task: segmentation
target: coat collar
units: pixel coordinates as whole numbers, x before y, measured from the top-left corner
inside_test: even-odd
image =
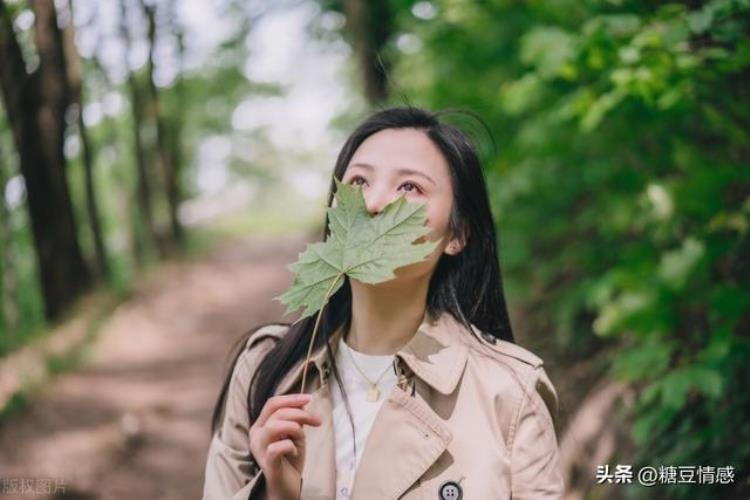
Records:
[[[462,341],[461,335],[466,335],[465,328],[448,313],[443,313],[437,318],[433,319],[426,313],[416,333],[408,343],[396,353],[408,366],[418,378],[440,393],[446,395],[451,394],[458,384],[468,357],[468,346]]]
[[[410,371],[409,376],[399,376],[399,384],[385,399],[371,430],[368,442],[377,442],[377,446],[365,446],[352,486],[351,498],[399,498],[422,476],[444,451],[454,437],[446,421],[431,408],[431,399],[439,393],[447,395],[454,392],[462,375],[468,356],[468,348],[462,336],[467,333],[460,324],[446,313],[434,320],[426,314],[412,339],[395,354],[394,369]],[[327,383],[330,374],[328,353],[325,345],[313,351],[309,364],[305,392],[312,393],[313,397],[307,409],[323,418],[320,427],[305,426],[306,446],[301,498],[312,500],[329,499],[335,497],[336,469],[335,435],[331,394],[331,384]],[[284,394],[300,389],[302,374],[305,364],[303,359],[282,380],[275,393]],[[420,392],[407,391],[404,383],[408,378],[420,380],[435,391]],[[340,328],[329,340],[333,355],[343,332]]]
[[[468,347],[459,336],[467,334],[465,328],[448,313],[442,313],[435,319],[426,312],[415,334],[408,343],[396,352],[396,357],[401,359],[418,378],[435,390],[444,395],[451,394],[458,384],[468,357]],[[325,344],[314,350],[307,365],[309,366],[306,381],[307,389],[311,388],[311,381],[317,379],[318,383],[312,389],[325,385],[330,372],[330,360]],[[277,395],[289,393],[293,388],[300,389],[305,360],[302,360],[283,377],[276,391]],[[340,327],[331,336],[329,343],[333,355],[335,356],[339,340],[344,331]]]

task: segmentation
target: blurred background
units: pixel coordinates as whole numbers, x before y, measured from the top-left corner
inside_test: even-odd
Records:
[[[481,149],[499,234],[501,263],[517,342],[540,355],[561,398],[560,442],[569,498],[750,498],[750,267],[750,2],[746,0],[683,1],[331,0],[0,0],[0,496],[10,498],[200,498],[211,410],[227,366],[231,343],[256,324],[281,319],[282,307],[273,299],[292,281],[286,266],[320,232],[330,173],[340,146],[359,120],[383,106],[411,104],[436,109],[457,107],[477,113],[487,125],[460,113],[448,119],[469,133]],[[662,475],[651,488],[638,484],[639,469],[662,466]]]

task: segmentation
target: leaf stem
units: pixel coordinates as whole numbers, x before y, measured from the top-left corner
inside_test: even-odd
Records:
[[[308,364],[313,348],[323,311],[328,302],[331,292],[338,281],[345,273],[339,273],[334,279],[326,292],[324,296],[323,303],[317,315],[306,357],[303,371],[302,382],[300,390],[300,394],[305,394],[305,386]]]

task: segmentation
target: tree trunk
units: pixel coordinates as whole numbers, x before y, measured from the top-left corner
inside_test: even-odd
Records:
[[[146,156],[146,152],[141,135],[141,131],[143,120],[143,98],[135,75],[127,65],[127,81],[132,109],[132,121],[137,173],[136,196],[141,222],[145,226],[147,237],[152,245],[156,248],[160,255],[164,253],[155,227],[152,204],[152,192]],[[125,60],[127,60],[131,47],[131,39],[129,30],[127,26],[127,12],[125,0],[120,0],[121,14],[120,23],[120,31],[125,43]],[[133,248],[136,252],[134,256],[137,263],[142,264],[145,258],[143,245],[136,244]],[[139,232],[135,226],[133,232],[134,240],[139,240]]]
[[[154,56],[156,41],[156,30],[155,7],[147,4],[141,0],[141,5],[148,22],[148,30],[149,52],[147,62],[147,72],[146,77],[153,117],[156,127],[156,144],[161,166],[163,171],[171,232],[172,241],[180,247],[183,237],[183,230],[178,217],[178,209],[180,197],[175,167],[169,145],[168,134],[159,93],[154,78],[154,69],[155,65]]]
[[[178,70],[175,83],[176,105],[171,128],[171,139],[169,147],[171,153],[175,184],[175,209],[177,214],[183,195],[182,181],[183,159],[183,128],[185,117],[186,102],[185,97],[185,85],[183,77],[184,70],[185,52],[184,29],[179,23],[179,18],[176,11],[176,0],[169,1],[171,12],[170,18],[175,20],[174,32],[177,48],[177,62]],[[180,224],[181,232],[179,242],[184,245],[184,229]]]
[[[365,95],[371,104],[379,104],[386,100],[389,92],[388,83],[388,73],[390,69],[390,62],[382,54],[382,50],[392,34],[394,22],[393,13],[387,1],[344,0],[343,5],[344,13],[347,21],[348,31],[353,40],[353,45],[358,57],[363,79]]]
[[[32,73],[28,73],[4,1],[0,1],[0,81],[8,118],[20,159],[21,172],[25,181],[28,207],[37,257],[46,317],[56,319],[90,285],[90,277],[78,243],[76,225],[66,179],[63,146],[65,127],[65,114],[69,99],[62,35],[59,29],[53,0],[32,0],[30,4],[35,16],[34,38],[39,60],[38,68]]]
[[[3,162],[3,151],[0,149],[0,332],[8,332],[4,335],[13,336],[19,324],[19,317],[17,305],[15,301],[17,281],[13,259],[13,236],[9,210],[4,196],[7,179],[5,173],[5,166]]]
[[[72,101],[76,103],[78,128],[81,143],[84,172],[86,207],[94,246],[97,271],[100,278],[105,279],[109,277],[108,259],[102,230],[100,213],[95,191],[94,171],[92,148],[87,129],[83,118],[84,96],[83,88],[82,65],[75,44],[75,29],[73,23],[73,9],[72,0],[68,4],[71,20],[65,30],[64,35],[66,54],[68,65],[68,78],[71,91]]]
[[[178,69],[177,80],[175,87],[177,107],[172,128],[172,138],[170,150],[172,151],[172,163],[174,172],[175,186],[175,210],[179,209],[179,205],[182,200],[182,171],[183,167],[182,144],[182,140],[183,126],[185,122],[185,111],[187,104],[185,101],[185,82],[182,76],[183,72],[183,64],[185,60],[185,42],[184,33],[181,26],[177,26],[175,33],[177,40],[177,65]],[[184,244],[184,231],[180,236],[179,243]]]
[[[143,265],[146,251],[144,239],[140,235],[138,230],[139,222],[142,218],[142,211],[138,203],[139,197],[130,195],[129,190],[123,190],[118,196],[118,206],[127,214],[128,244],[135,267]],[[104,129],[104,144],[109,144],[118,149],[120,144],[118,126],[115,119],[107,116],[103,125]],[[94,55],[91,60],[94,72],[102,81],[105,89],[116,89],[100,60],[98,55]],[[113,172],[113,180],[123,186],[129,182],[129,174],[121,168]]]

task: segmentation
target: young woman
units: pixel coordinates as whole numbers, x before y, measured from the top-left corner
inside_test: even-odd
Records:
[[[538,356],[515,344],[503,294],[494,226],[480,163],[473,145],[459,129],[440,121],[441,115],[411,107],[386,109],[371,116],[354,131],[340,151],[333,175],[345,183],[361,186],[368,210],[374,215],[398,196],[426,204],[429,238],[440,243],[425,261],[398,269],[393,280],[373,286],[348,279],[325,308],[309,366],[304,394],[298,395],[315,316],[291,326],[269,325],[250,332],[233,364],[214,411],[213,436],[206,465],[203,499],[409,499],[561,499],[564,491],[554,422],[558,398]],[[335,183],[328,198],[331,205]]]

